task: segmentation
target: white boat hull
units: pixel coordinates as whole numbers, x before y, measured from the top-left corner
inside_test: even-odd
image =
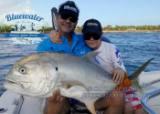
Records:
[[[143,90],[144,90],[144,93],[149,93],[156,90],[160,89],[160,75],[160,71],[153,71],[151,72],[144,72],[140,75],[139,80],[139,82],[141,86],[145,86]],[[160,114],[160,95],[157,96],[152,98],[151,98],[147,104],[149,104],[157,114]],[[148,83],[157,81],[158,80],[159,80],[158,82],[147,87],[146,87]],[[141,95],[142,97],[142,94]]]

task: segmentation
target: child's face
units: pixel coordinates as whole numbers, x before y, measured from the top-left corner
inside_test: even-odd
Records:
[[[93,49],[95,49],[99,48],[100,44],[101,44],[101,40],[100,39],[96,40],[92,38],[85,40],[85,42],[87,45],[89,47]]]

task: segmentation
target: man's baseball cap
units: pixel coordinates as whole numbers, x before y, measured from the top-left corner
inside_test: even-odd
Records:
[[[60,5],[59,10],[60,11],[58,11],[60,15],[67,15],[72,17],[77,18],[78,21],[79,11],[79,10],[74,1],[68,1],[64,2],[64,3]]]

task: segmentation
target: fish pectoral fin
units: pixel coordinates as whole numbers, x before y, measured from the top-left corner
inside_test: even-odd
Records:
[[[68,81],[64,80],[66,81],[61,81],[61,86],[63,86],[65,88],[69,88],[74,86],[78,86],[81,87],[86,88],[84,84],[78,81],[72,80],[66,80]]]
[[[87,108],[92,114],[96,114],[96,110],[94,104],[94,102],[92,101],[90,102],[85,103],[85,104]]]
[[[97,56],[99,52],[92,51],[92,52],[87,53],[86,55],[82,57],[84,60],[90,61],[93,57]]]
[[[73,86],[69,88],[60,88],[60,91],[61,95],[69,98],[73,98],[81,101],[80,97],[81,98],[87,91],[86,88],[85,88],[81,86]]]

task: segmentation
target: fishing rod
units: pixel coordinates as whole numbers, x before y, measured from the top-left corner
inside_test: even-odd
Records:
[[[53,29],[54,30],[58,31],[57,19],[58,11],[56,7],[53,7],[51,10],[52,21],[52,25]]]

